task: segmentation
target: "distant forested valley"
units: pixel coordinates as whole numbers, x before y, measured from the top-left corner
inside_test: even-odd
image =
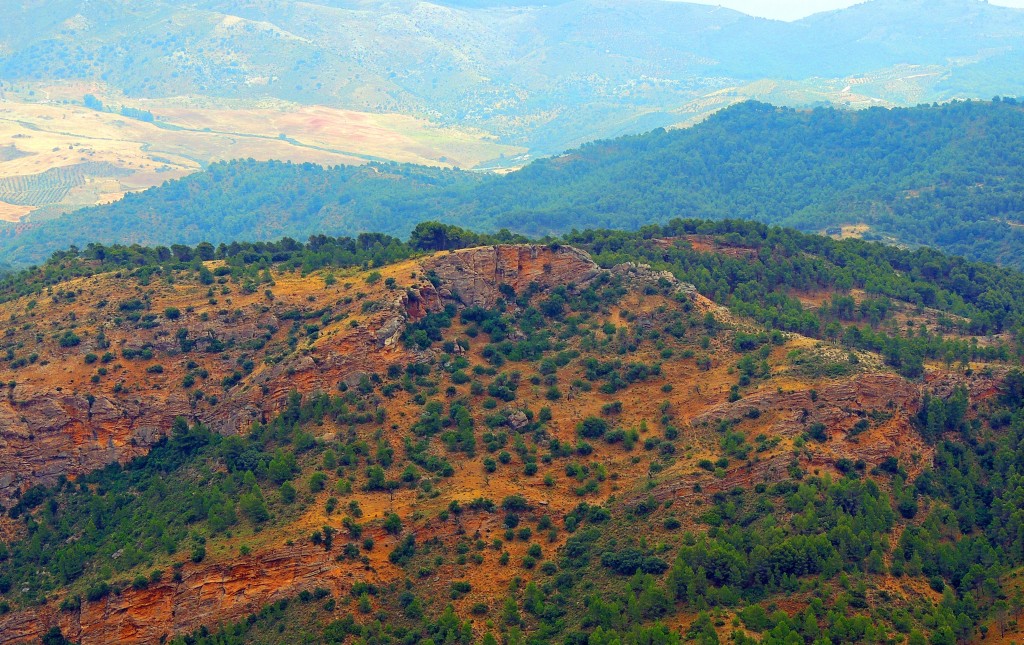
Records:
[[[245,160],[214,164],[205,172],[130,196],[111,205],[85,209],[54,220],[0,228],[0,255],[13,264],[39,263],[57,249],[91,242],[153,245],[305,238],[313,234],[350,235],[371,231],[405,236],[422,220],[438,220],[489,232],[504,230],[537,237],[596,227],[633,230],[679,217],[748,219],[817,233],[842,224],[866,224],[864,237],[913,246],[928,245],[956,255],[1021,268],[1024,258],[1024,106],[1009,98],[986,102],[960,102],[904,109],[871,109],[854,112],[825,108],[802,111],[749,102],[727,109],[688,129],[654,132],[590,144],[556,157],[540,160],[505,176],[395,164],[324,168],[315,165]]]

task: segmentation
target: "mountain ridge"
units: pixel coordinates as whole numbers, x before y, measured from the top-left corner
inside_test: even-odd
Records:
[[[594,226],[635,229],[677,217],[744,218],[819,232],[853,226],[871,239],[914,245],[928,245],[970,257],[1020,266],[1024,212],[1019,196],[1024,184],[1018,160],[1024,148],[1024,109],[1014,101],[1003,100],[852,112],[830,109],[800,111],[757,103],[736,105],[691,128],[651,133],[592,143],[554,158],[538,160],[514,173],[494,175],[394,164],[325,169],[311,164],[238,162],[212,165],[208,171],[109,204],[45,222],[0,226],[0,247],[11,262],[38,262],[57,249],[92,242],[158,244],[271,240],[285,235],[301,239],[320,233],[352,235],[373,231],[405,236],[424,218],[541,237]]]
[[[374,112],[399,112],[447,124],[475,126],[543,156],[589,140],[678,123],[674,111],[723,89],[739,90],[766,79],[806,82],[815,87],[887,71],[898,76],[888,84],[853,85],[865,94],[829,94],[834,103],[909,105],[953,98],[1024,94],[1018,75],[1024,12],[970,0],[952,0],[911,15],[903,4],[875,1],[789,23],[761,19],[706,5],[666,2],[604,3],[593,0],[509,7],[402,2],[278,4],[265,0],[242,4],[205,0],[176,5],[156,3],[125,12],[117,2],[93,3],[90,14],[79,10],[77,0],[64,0],[62,13],[41,17],[26,4],[0,30],[0,69],[13,87],[56,81],[97,81],[112,97],[155,98],[194,94],[257,101],[260,97]],[[906,65],[938,69],[922,82]]]

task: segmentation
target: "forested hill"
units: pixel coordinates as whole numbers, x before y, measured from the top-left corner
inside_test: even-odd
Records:
[[[535,233],[591,225],[634,228],[681,214],[710,218],[737,217],[819,231],[831,225],[861,223],[870,225],[869,239],[890,236],[903,243],[932,245],[947,251],[989,261],[1018,263],[1024,237],[1018,227],[1024,220],[1024,108],[1013,101],[961,102],[932,107],[852,112],[824,109],[797,111],[751,102],[729,109],[688,130],[662,131],[589,145],[561,157],[539,161],[523,171],[488,186],[490,202],[482,200],[488,223]],[[517,203],[517,211],[495,212],[498,203]]]
[[[850,112],[827,109],[798,111],[751,102],[730,108],[687,130],[663,131],[595,143],[557,157],[541,160],[507,176],[484,176],[462,172],[393,165],[324,169],[315,166],[245,161],[214,165],[208,172],[167,184],[108,206],[86,209],[53,221],[1,230],[0,256],[15,263],[37,262],[59,248],[93,242],[164,244],[275,239],[285,235],[302,238],[314,233],[347,234],[369,231],[406,235],[420,220],[435,219],[492,231],[504,228],[535,236],[597,226],[631,229],[676,217],[743,218],[817,231],[839,224],[867,224],[869,238],[934,246],[948,252],[1020,267],[1024,261],[1024,107],[1008,99],[991,102],[962,102],[905,109]]]

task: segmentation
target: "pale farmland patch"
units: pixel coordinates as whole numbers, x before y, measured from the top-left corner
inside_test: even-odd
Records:
[[[443,128],[414,117],[360,113],[326,107],[280,104],[243,106],[174,99],[165,102],[135,101],[129,107],[153,113],[154,122],[122,116],[117,100],[104,100],[109,112],[88,109],[53,89],[39,93],[50,98],[44,103],[7,95],[0,109],[0,220],[12,222],[43,219],[76,209],[119,199],[126,193],[141,190],[199,171],[209,163],[234,159],[283,160],[328,166],[382,160],[437,166],[470,168],[502,158],[512,158],[524,150],[499,144],[481,132],[459,128]]]

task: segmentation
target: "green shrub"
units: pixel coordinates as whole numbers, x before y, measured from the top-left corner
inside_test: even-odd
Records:
[[[608,425],[606,421],[598,417],[588,417],[578,424],[577,430],[578,434],[582,437],[590,439],[602,438],[608,430]]]
[[[321,472],[316,472],[311,475],[308,481],[308,486],[311,493],[319,493],[325,489],[327,478],[325,474]]]

